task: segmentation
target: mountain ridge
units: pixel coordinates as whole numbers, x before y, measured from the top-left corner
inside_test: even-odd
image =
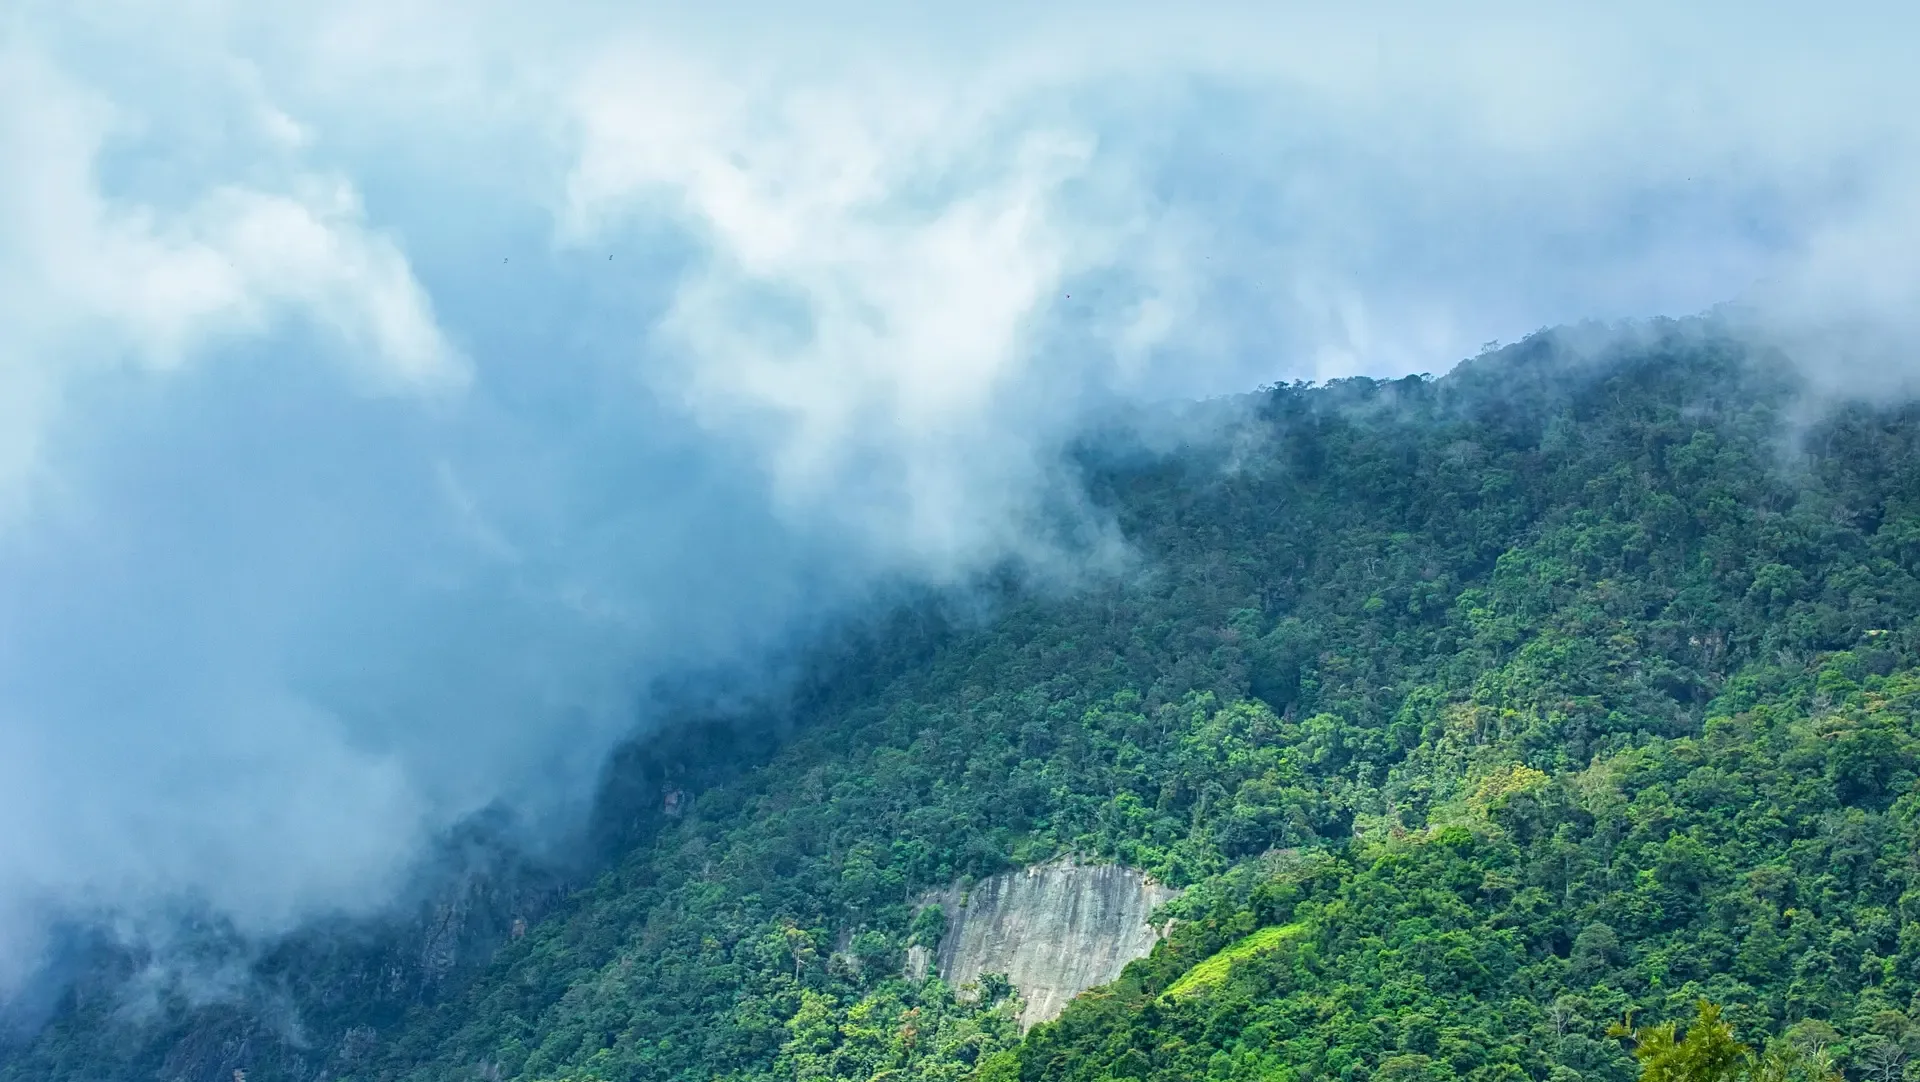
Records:
[[[1632,1060],[1597,1034],[1595,1017],[1629,1005],[1675,1017],[1673,944],[1724,967],[1737,1019],[1764,1034],[1816,1019],[1848,1050],[1866,1048],[1876,1012],[1911,1013],[1904,961],[1865,984],[1863,949],[1884,963],[1920,946],[1899,869],[1870,860],[1858,896],[1805,910],[1850,938],[1824,993],[1792,992],[1798,960],[1740,962],[1752,925],[1724,950],[1713,906],[1665,908],[1654,922],[1579,917],[1571,882],[1531,883],[1537,833],[1608,821],[1569,793],[1644,793],[1604,780],[1701,746],[1713,724],[1779,733],[1786,758],[1807,754],[1796,735],[1837,702],[1877,736],[1817,738],[1867,765],[1807,759],[1824,788],[1780,838],[1858,813],[1892,844],[1908,835],[1895,807],[1914,770],[1906,687],[1920,607],[1920,427],[1912,410],[1848,406],[1799,429],[1792,369],[1704,321],[1650,324],[1628,340],[1554,331],[1470,361],[1445,377],[1278,387],[1243,398],[1235,435],[1089,469],[1090,498],[1110,512],[1149,570],[1062,598],[1009,596],[988,622],[959,623],[924,638],[868,637],[789,732],[746,756],[726,725],[677,739],[690,811],[636,810],[620,859],[443,996],[402,1005],[372,1024],[347,1007],[304,1011],[306,1047],[258,1034],[238,1052],[208,1038],[219,1020],[182,1007],[130,1049],[101,1018],[68,1012],[0,1065],[0,1079],[213,1078],[245,1068],[250,1082],[499,1079],[1115,1077],[1465,1078],[1624,1081]],[[1021,1037],[1008,986],[900,982],[906,951],[938,935],[915,921],[912,900],[928,888],[1044,862],[1066,851],[1121,862],[1184,888],[1173,936],[1108,989]],[[1586,883],[1594,906],[1672,905],[1659,890],[1744,891],[1742,907],[1785,897],[1709,845],[1750,847],[1763,830],[1729,812],[1729,828],[1669,815],[1643,843],[1581,841],[1634,874]],[[1227,973],[1214,992],[1161,1004],[1159,992],[1234,941],[1287,922],[1315,929]],[[1410,959],[1362,994],[1357,955],[1329,906]],[[1347,1013],[1254,1017],[1283,976],[1302,995],[1360,996]],[[1561,997],[1583,998],[1582,1022],[1548,1042],[1531,1031]],[[1740,808],[1731,766],[1692,783]],[[1407,893],[1404,877],[1418,873],[1445,890]],[[629,808],[646,809],[651,783],[630,785]],[[171,1049],[216,1048],[188,1064]]]

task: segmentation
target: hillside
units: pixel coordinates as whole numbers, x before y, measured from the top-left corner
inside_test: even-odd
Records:
[[[462,962],[423,982],[417,930],[316,932],[256,963],[276,997],[171,1007],[140,1023],[115,1022],[111,998],[67,996],[41,1033],[0,1053],[0,1079],[363,1082],[467,1080],[1168,1078],[1628,1082],[1635,1065],[1604,1028],[1632,1007],[1649,1021],[1686,1016],[1705,993],[1746,1033],[1811,1035],[1831,1044],[1856,1078],[1911,1039],[1920,1016],[1920,798],[1913,793],[1920,714],[1920,412],[1847,407],[1810,424],[1787,369],[1688,322],[1594,353],[1552,333],[1471,361],[1444,377],[1272,388],[1224,410],[1227,426],[1170,453],[1088,451],[1087,483],[1141,557],[1127,575],[1069,595],[1009,588],[979,621],[932,602],[895,613],[817,669],[784,723],[708,718],[633,749],[612,767],[598,829],[610,863],[582,887],[541,871],[489,871],[466,897]],[[905,977],[909,948],[938,951],[944,918],[915,900],[1067,854],[1125,865],[1181,891],[1171,935],[1115,982],[1023,1036],[1015,988],[990,976],[971,989]]]

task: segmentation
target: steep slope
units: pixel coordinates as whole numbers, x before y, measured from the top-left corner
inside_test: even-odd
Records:
[[[1085,998],[982,1073],[992,1079],[1333,1078],[1362,1069],[1377,1079],[1515,1078],[1631,1082],[1637,1071],[1606,1029],[1632,1008],[1644,1017],[1685,1020],[1701,996],[1723,1004],[1741,1033],[1824,1042],[1860,1078],[1876,1063],[1902,1062],[1915,1037],[1920,918],[1920,793],[1913,788],[1920,747],[1920,670],[1879,673],[1889,656],[1865,650],[1834,652],[1809,672],[1767,666],[1729,683],[1697,734],[1656,738],[1552,778],[1483,745],[1475,782],[1421,830],[1384,833],[1338,854],[1211,885],[1211,896],[1150,960],[1134,966],[1099,998]]]
[[[1003,974],[1024,1003],[1019,1019],[1022,1030],[1054,1018],[1079,992],[1117,979],[1127,963],[1146,955],[1160,936],[1149,922],[1155,910],[1179,894],[1136,870],[1110,864],[1088,865],[1068,858],[993,876],[969,888],[953,887],[934,898],[949,920],[938,954],[937,974],[951,985],[964,988],[988,974]]]
[[[1910,413],[1845,412],[1796,437],[1790,380],[1701,324],[1665,325],[1610,353],[1577,357],[1547,334],[1434,380],[1356,381],[1254,395],[1233,430],[1168,455],[1090,456],[1087,481],[1143,555],[1142,573],[1065,599],[1008,595],[985,625],[943,625],[936,609],[914,610],[831,674],[782,745],[749,761],[722,728],[683,743],[680,815],[640,814],[616,865],[513,940],[467,985],[375,1018],[311,1007],[323,988],[293,997],[305,1027],[297,1041],[267,1027],[189,1073],[167,1074],[168,1054],[217,1031],[218,1011],[179,1011],[137,1038],[73,1010],[5,1063],[6,1079],[56,1079],[315,1080],[1055,1077],[1457,1078],[1617,1078],[1625,1062],[1599,1021],[1629,1004],[1664,1015],[1696,987],[1739,1004],[1744,1033],[1821,1020],[1853,1051],[1909,1022],[1920,920],[1906,899],[1912,848],[1902,801],[1913,783],[1912,712],[1903,683],[1920,647],[1920,425]],[[909,949],[940,950],[946,920],[912,904],[926,893],[1067,855],[1135,868],[1185,892],[1174,936],[1119,980],[1023,1038],[1010,985],[983,973],[979,997],[902,977]],[[1162,994],[1210,958],[1223,973]]]

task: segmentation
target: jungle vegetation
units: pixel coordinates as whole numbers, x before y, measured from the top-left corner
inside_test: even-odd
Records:
[[[197,1078],[244,1064],[248,1082],[625,1082],[643,1080],[1277,1079],[1286,1082],[1824,1082],[1900,1082],[1920,1030],[1920,410],[1862,403],[1810,403],[1787,364],[1700,321],[1656,324],[1604,345],[1552,331],[1466,362],[1446,376],[1277,386],[1221,406],[1219,427],[1169,452],[1086,450],[1085,483],[1138,556],[1129,570],[1067,593],[1006,584],[980,620],[930,602],[900,608],[822,660],[783,725],[708,719],[636,745],[611,769],[599,824],[607,861],[455,981],[388,990],[361,947],[309,936],[259,963],[299,1014],[299,1040],[259,1022],[255,1008],[179,1004],[131,1034],[108,1003],[68,1001],[36,1038],[0,1056],[0,1080]],[[965,989],[903,976],[905,951],[938,943],[942,915],[913,904],[926,891],[1064,854],[1126,863],[1185,890],[1154,953],[1024,1036],[1015,1024],[1017,990],[994,978]]]

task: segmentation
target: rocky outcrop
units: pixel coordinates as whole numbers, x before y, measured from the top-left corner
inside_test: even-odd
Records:
[[[1116,980],[1127,963],[1148,954],[1161,933],[1147,923],[1154,910],[1179,894],[1137,870],[1114,865],[1088,865],[1064,859],[992,877],[964,891],[957,885],[926,900],[941,905],[948,919],[937,957],[938,974],[949,983],[961,987],[988,973],[1005,973],[1026,1003],[1019,1021],[1023,1030],[1057,1017],[1068,1001],[1084,990]]]
[[[925,980],[931,965],[932,957],[926,947],[916,944],[908,948],[904,973],[908,980],[917,983]]]

